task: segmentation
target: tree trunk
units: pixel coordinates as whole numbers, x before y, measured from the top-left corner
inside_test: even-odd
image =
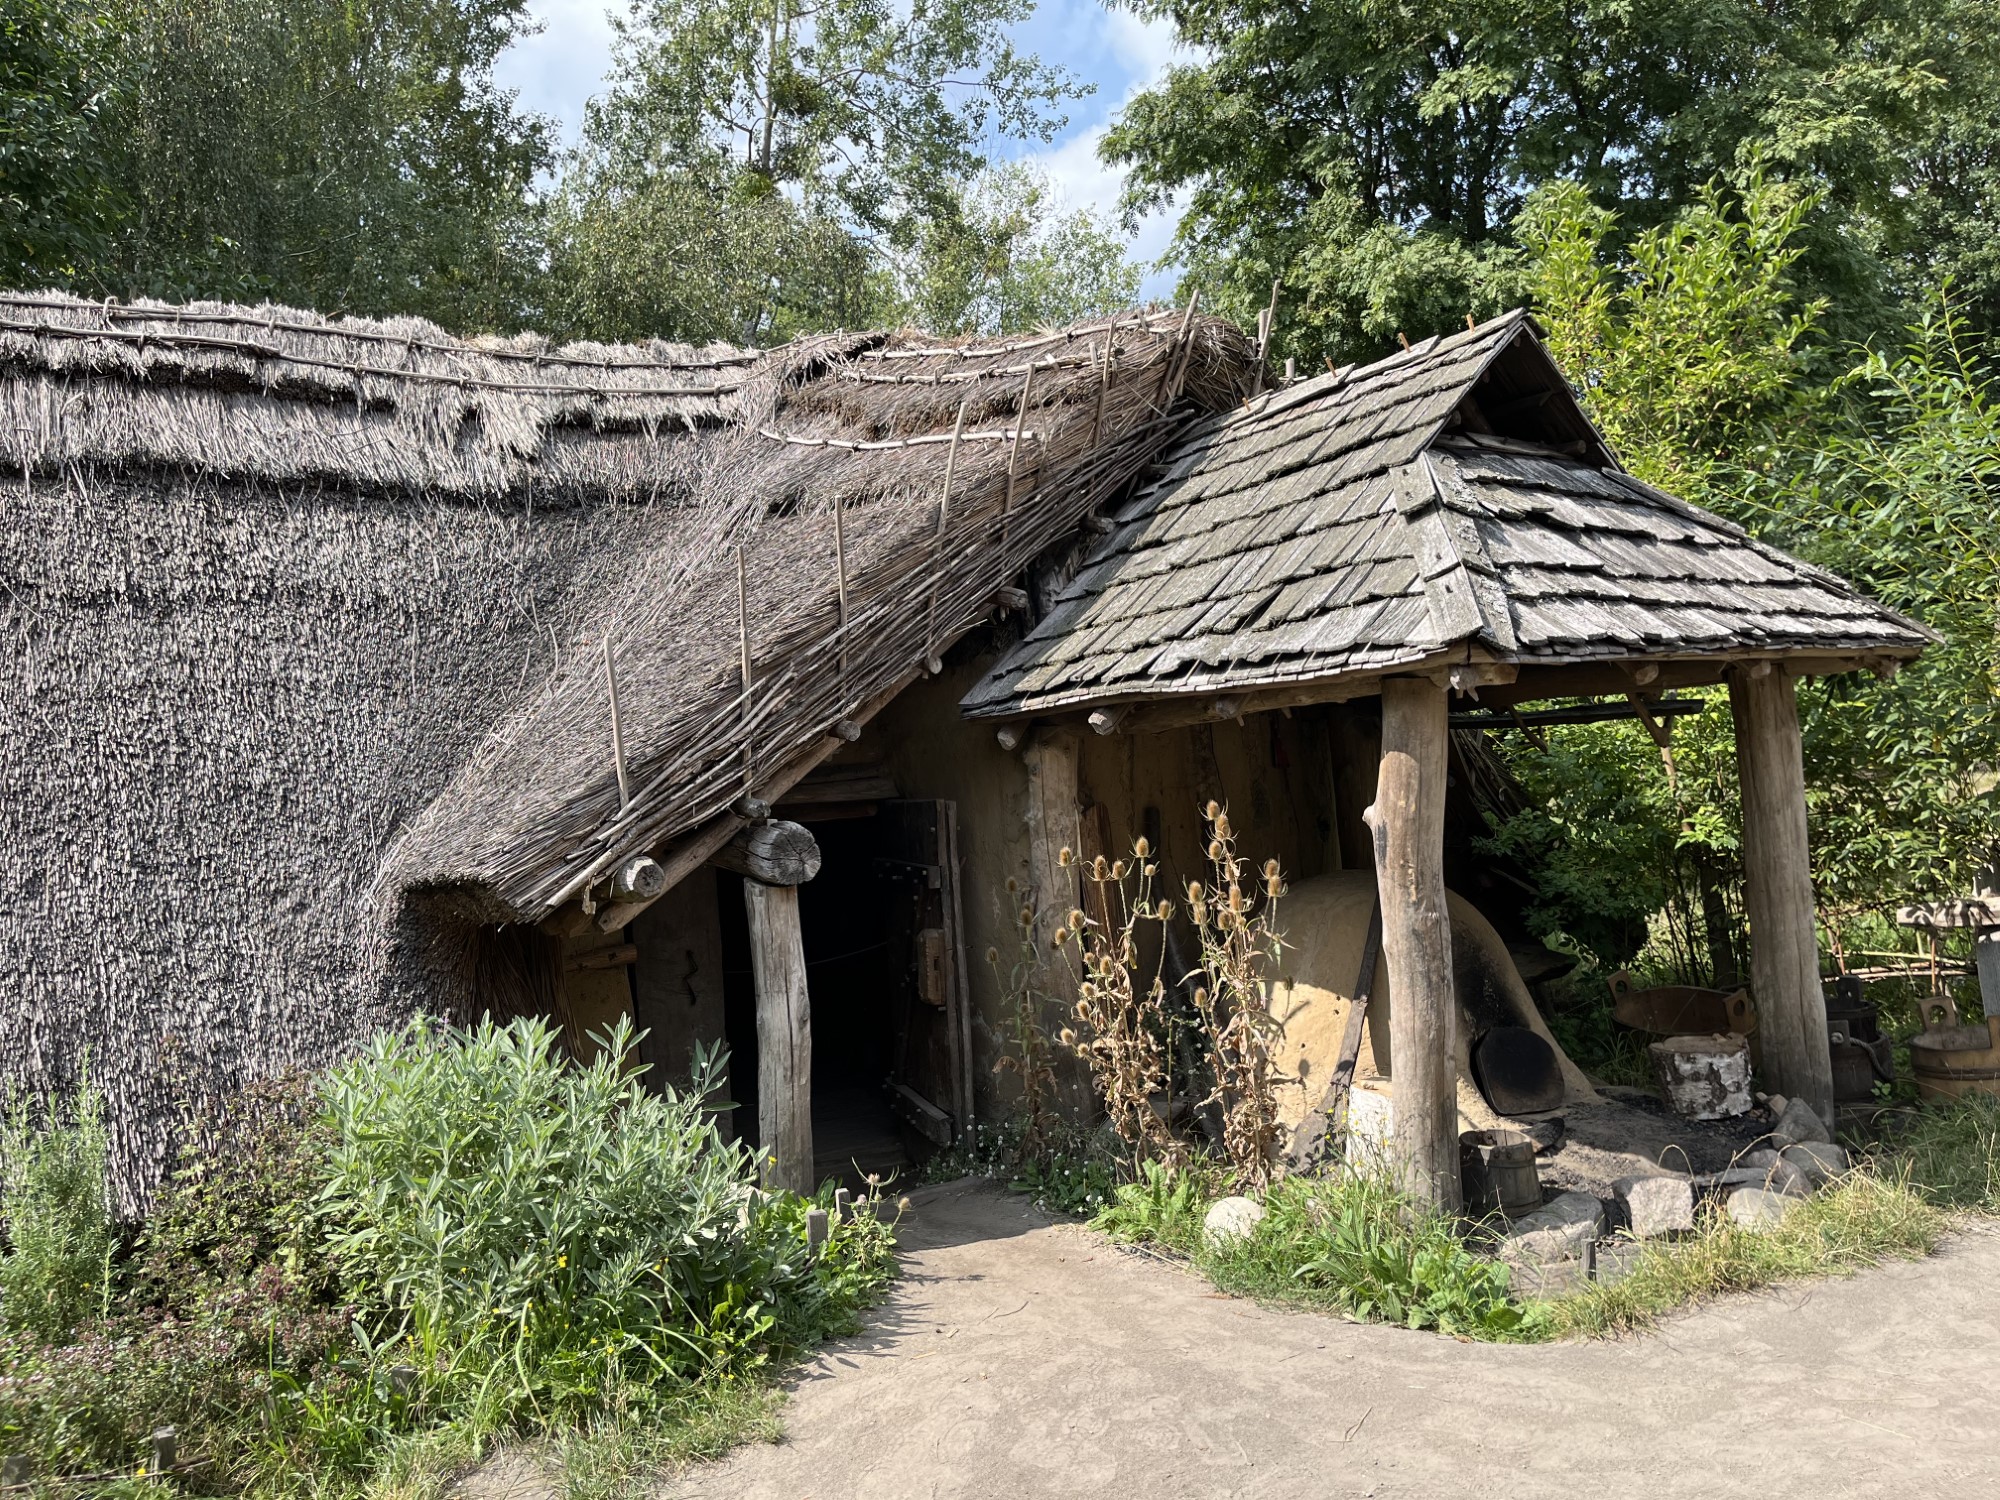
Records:
[[[1364,817],[1372,833],[1381,912],[1382,948],[1390,989],[1389,1038],[1394,1107],[1393,1156],[1406,1187],[1420,1201],[1452,1213],[1462,1205],[1458,1157],[1455,1047],[1457,1012],[1443,868],[1443,835],[1448,733],[1446,690],[1425,678],[1393,678],[1384,681],[1381,751],[1375,799]]]
[[[762,1182],[767,1188],[811,1192],[814,1166],[811,1114],[811,1042],[807,980],[796,887],[768,885],[746,879],[744,883],[756,998],[760,1160]]]
[[[1767,669],[1761,677],[1736,668],[1729,682],[1735,730],[1744,828],[1745,893],[1751,943],[1751,969],[1766,1086],[1770,1091],[1805,1100],[1829,1125],[1833,1118],[1833,1082],[1809,861],[1806,798],[1794,683],[1781,669]]]

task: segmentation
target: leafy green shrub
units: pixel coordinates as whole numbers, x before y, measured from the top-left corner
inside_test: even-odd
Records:
[[[1145,1162],[1140,1180],[1118,1186],[1111,1204],[1098,1213],[1093,1226],[1124,1241],[1151,1241],[1182,1249],[1198,1244],[1204,1214],[1213,1193],[1198,1169],[1174,1170],[1156,1161]]]
[[[689,1088],[649,1092],[633,1069],[634,1032],[621,1020],[592,1065],[565,1063],[545,1022],[528,1020],[464,1030],[422,1024],[377,1038],[363,1057],[330,1073],[324,1091],[332,1135],[322,1210],[338,1228],[332,1249],[345,1280],[379,1295],[386,1313],[381,1332],[449,1403],[476,1391],[509,1411],[547,1416],[598,1408],[611,1395],[757,1365],[771,1349],[804,1343],[845,1318],[888,1274],[887,1232],[865,1215],[844,1227],[818,1259],[808,1259],[801,1200],[757,1194],[751,1151],[721,1138],[706,1103],[720,1055],[700,1057]]]
[[[10,1100],[0,1141],[0,1209],[6,1216],[9,1253],[0,1263],[0,1318],[9,1332],[42,1344],[63,1343],[86,1317],[108,1305],[108,1283],[119,1240],[107,1196],[106,1161],[107,1140],[99,1095],[86,1079],[68,1119],[52,1118],[45,1129],[36,1130],[20,1100]]]

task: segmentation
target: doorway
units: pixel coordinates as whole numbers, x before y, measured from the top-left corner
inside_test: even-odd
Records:
[[[906,1176],[916,1163],[955,1139],[966,1094],[961,1020],[965,1004],[956,921],[955,810],[950,803],[900,800],[877,803],[867,815],[817,819],[799,810],[822,851],[820,873],[800,888],[800,919],[808,982],[813,1055],[811,1077],[815,1178],[857,1186],[868,1177]],[[757,1114],[755,994],[741,876],[719,872],[725,983],[725,1022],[739,1122],[753,1135]]]

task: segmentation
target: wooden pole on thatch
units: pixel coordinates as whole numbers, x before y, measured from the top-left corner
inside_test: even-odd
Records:
[[[838,658],[840,672],[844,676],[848,667],[848,637],[849,605],[844,540],[844,499],[836,497],[834,509],[834,529],[838,615],[838,629],[841,637]]]
[[[736,550],[736,576],[739,611],[739,638],[742,697],[742,713],[746,726],[746,733],[743,749],[744,775],[744,790],[747,795],[753,788],[753,759],[752,738],[747,729],[750,717],[751,657],[747,609],[747,584],[744,548],[740,542]]]
[[[619,790],[621,813],[630,807],[631,797],[623,738],[619,696],[614,661],[613,637],[608,629],[603,640],[604,665],[610,709],[611,734],[615,773]]]
[[[1005,498],[1003,502],[1001,539],[1005,542],[1008,536],[1008,521],[1015,502],[1019,455],[1023,432],[1031,398],[1035,367],[1031,359],[1025,376],[1009,452]]]
[[[970,398],[966,397],[959,405],[948,451],[940,497],[934,547],[941,550],[946,532],[952,487]],[[929,617],[926,635],[926,657],[936,653],[938,586],[934,572],[929,604]]]

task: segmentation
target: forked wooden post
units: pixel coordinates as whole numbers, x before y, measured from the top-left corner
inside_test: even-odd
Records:
[[[1392,1156],[1407,1188],[1420,1201],[1454,1213],[1461,1205],[1457,1133],[1455,1042],[1457,1013],[1443,867],[1443,835],[1447,766],[1447,692],[1441,684],[1423,678],[1388,678],[1383,683],[1381,752],[1375,801],[1363,815],[1372,833],[1380,904],[1381,944],[1390,990],[1389,1038],[1394,1110]]]
[[[808,989],[796,886],[767,885],[751,878],[744,881],[756,1002],[759,1151],[762,1184],[768,1189],[810,1192],[813,1186],[814,1157],[811,1118],[811,1039]]]
[[[1744,826],[1745,899],[1750,932],[1752,989],[1756,999],[1765,1088],[1804,1101],[1826,1122],[1833,1119],[1833,1085],[1825,1004],[1821,986],[1814,896],[1811,880],[1801,740],[1794,685],[1787,673],[1763,663],[1732,669],[1729,678]]]

